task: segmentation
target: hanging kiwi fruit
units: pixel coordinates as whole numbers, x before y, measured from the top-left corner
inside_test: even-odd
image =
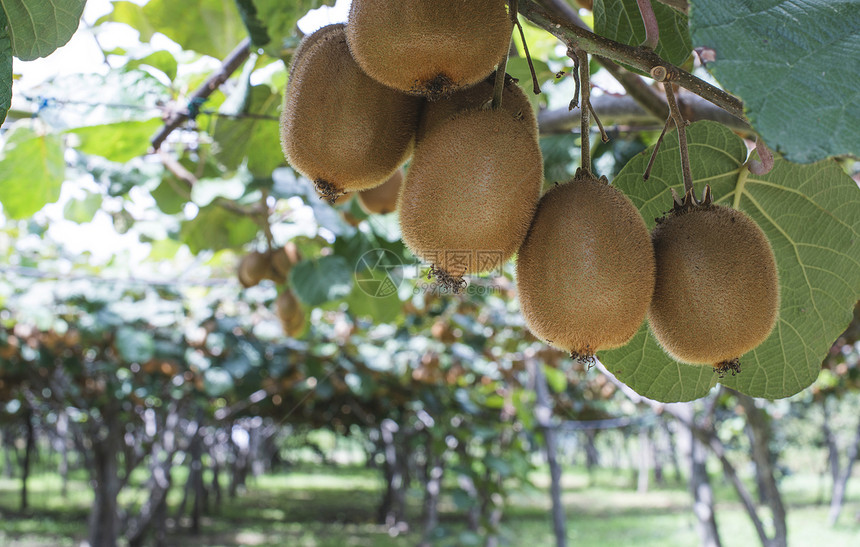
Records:
[[[762,343],[770,334],[777,320],[779,305],[779,282],[775,258],[769,242],[761,228],[746,214],[735,209],[711,203],[708,191],[701,204],[694,201],[691,193],[653,227],[652,238],[656,256],[657,278],[654,295],[648,314],[649,325],[657,340],[669,355],[683,363],[713,366],[720,375],[740,372],[739,357]]]
[[[304,327],[305,317],[304,311],[301,306],[292,290],[286,289],[278,294],[276,301],[276,312],[286,336],[294,337],[300,334]]]
[[[249,288],[257,285],[269,275],[270,265],[268,256],[264,253],[253,251],[243,257],[239,264],[237,271],[237,276],[241,285],[245,288]]]
[[[397,204],[401,187],[404,177],[404,173],[402,169],[398,169],[386,182],[379,186],[358,193],[358,202],[363,211],[369,214],[386,214],[394,212],[397,208]]]
[[[432,265],[431,271],[441,283],[456,292],[465,284],[464,275],[481,273],[501,267],[515,252],[524,240],[539,197],[543,178],[542,156],[534,129],[534,116],[531,110],[518,117],[503,109],[496,110],[480,108],[459,113],[429,131],[417,147],[400,196],[399,209],[403,241],[417,257]]]
[[[597,351],[618,347],[628,342],[643,322],[654,290],[655,260],[649,232],[637,209],[621,191],[610,185],[605,177],[599,178],[580,168],[572,181],[553,187],[542,197],[527,237],[518,254],[516,271],[520,302],[526,325],[532,333],[581,360],[589,361]]]
[[[295,54],[290,72],[281,119],[281,138],[283,150],[290,165],[313,181],[320,195],[332,202],[345,193],[371,188],[383,183],[403,164],[411,152],[421,103],[419,98],[402,93],[380,84],[365,74],[354,61],[347,46],[344,25],[338,24],[324,27],[305,38]]]
[[[488,106],[492,100],[494,89],[494,76],[484,80],[473,86],[456,92],[447,97],[434,101],[427,101],[422,110],[416,136],[416,143],[420,143],[427,133],[459,112],[481,108]],[[531,130],[538,131],[537,122],[528,98],[515,80],[506,75],[501,104],[501,108],[509,112],[515,117],[535,122],[529,125]]]
[[[507,12],[505,0],[473,0],[453,2],[434,0],[353,0],[350,10],[346,33],[352,55],[365,72],[374,79],[394,89],[435,99],[445,96],[461,88],[476,84],[490,74],[507,53],[513,24]]]

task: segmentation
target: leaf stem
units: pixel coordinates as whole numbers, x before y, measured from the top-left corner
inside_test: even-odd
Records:
[[[643,181],[647,181],[649,177],[658,152],[669,126],[672,121],[672,117],[668,117],[659,137],[657,141],[653,150],[645,171],[643,174]]]
[[[672,119],[677,129],[680,149],[682,173],[683,177],[685,193],[692,195],[693,191],[693,186],[686,135],[686,122],[683,117],[678,106],[671,83],[665,83],[664,88]]]
[[[772,153],[760,136],[756,135],[756,150],[759,156],[759,160],[750,159],[747,164],[747,166],[750,172],[757,175],[764,175],[768,173],[773,169],[774,163],[774,158]]]
[[[650,0],[637,0],[637,4],[643,21],[646,33],[645,41],[640,46],[655,50],[659,40],[659,30],[656,17],[652,8]]]

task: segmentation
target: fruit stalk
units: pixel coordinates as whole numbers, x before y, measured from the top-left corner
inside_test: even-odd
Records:
[[[645,27],[646,35],[645,39],[641,46],[651,49],[656,49],[659,38],[659,30],[656,18],[650,0],[637,0],[637,4]]]
[[[579,67],[580,91],[581,123],[581,160],[580,164],[583,169],[591,174],[590,141],[590,114],[591,110],[590,101],[590,79],[588,57],[586,52],[578,48],[576,51]]]
[[[665,81],[664,87],[668,105],[669,105],[671,117],[677,129],[680,148],[681,162],[685,193],[692,195],[693,187],[686,133],[686,122],[683,117],[678,106],[671,83]]]

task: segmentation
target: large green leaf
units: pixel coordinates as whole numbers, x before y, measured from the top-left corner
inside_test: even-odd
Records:
[[[160,117],[145,121],[129,121],[118,123],[90,126],[75,129],[69,132],[78,136],[80,140],[79,150],[85,153],[101,156],[111,161],[122,163],[146,154],[150,146],[150,138],[164,123]]]
[[[645,38],[645,29],[636,0],[595,0],[593,7],[595,29],[596,33],[619,42],[634,46],[642,43]],[[652,7],[656,16],[659,30],[659,40],[655,52],[662,58],[675,65],[683,64],[693,50],[686,16],[662,3],[652,2]]]
[[[149,42],[156,30],[148,19],[148,17],[144,14],[143,7],[130,1],[124,0],[112,0],[112,4],[113,8],[111,12],[103,16],[96,21],[96,26],[109,22],[123,23],[129,25],[140,33],[139,38],[141,42]]]
[[[12,69],[13,55],[10,37],[6,27],[6,20],[4,12],[0,9],[0,126],[5,121],[6,115],[11,104],[12,84],[12,77],[13,73]]]
[[[237,215],[213,203],[200,209],[195,219],[183,222],[180,231],[180,238],[183,243],[187,244],[192,253],[196,254],[201,251],[207,249],[218,250],[226,248],[237,248],[252,240],[256,235],[259,228],[257,224],[247,217]]]
[[[26,61],[49,55],[58,48],[66,44],[77,29],[86,0],[0,0],[0,4],[7,17],[15,56]]]
[[[290,272],[290,284],[301,302],[309,306],[318,306],[330,301],[345,297],[351,292],[353,285],[353,269],[349,263],[344,257],[333,255],[328,255],[315,260],[305,260],[295,265]]]
[[[780,152],[790,161],[806,163],[841,154],[860,155],[860,87],[857,79],[860,72],[860,3],[855,0],[809,0],[802,2],[789,2],[781,0],[696,0],[691,8],[691,27],[694,45],[714,49],[716,60],[707,64],[708,69],[726,89],[743,99],[747,116],[768,145]]]
[[[7,217],[15,219],[28,218],[41,209],[45,204],[54,202],[58,199],[65,174],[64,148],[61,137],[55,134],[41,134],[28,127],[18,126],[8,132],[6,144],[0,153],[0,202]]]
[[[236,169],[246,158],[249,171],[254,175],[260,177],[270,177],[274,169],[285,164],[284,154],[281,148],[279,125],[276,120],[258,117],[219,117],[213,132],[213,138],[217,144],[215,151],[217,159],[229,169]],[[240,116],[246,114],[277,117],[281,101],[280,95],[274,92],[266,85],[248,86],[246,100],[241,108],[234,112],[226,113]]]
[[[767,175],[752,175],[744,165],[747,154],[743,141],[729,129],[714,122],[700,122],[690,126],[688,136],[693,177],[699,192],[707,181],[717,202],[745,211],[764,230],[774,250],[779,271],[781,300],[779,320],[772,334],[761,346],[741,357],[742,372],[735,377],[727,376],[719,382],[753,396],[779,399],[799,392],[814,381],[832,344],[850,322],[854,305],[860,296],[860,190],[833,160],[810,165],[800,165],[777,159],[774,169]],[[711,368],[678,364],[665,355],[644,324],[629,345],[599,355],[610,371],[640,394],[662,401],[690,400],[702,396],[719,380]],[[682,189],[677,140],[673,133],[668,136],[656,159],[650,180],[641,181],[652,147],[629,162],[614,181],[640,210],[650,228],[671,205],[670,188]]]
[[[141,31],[142,38],[154,30],[162,33],[179,44],[184,48],[222,59],[245,37],[247,33],[238,14],[233,0],[188,0],[180,2],[173,0],[150,0],[141,10],[132,5],[117,3],[117,10],[122,4],[122,12],[115,17],[100,20],[109,20],[126,23]]]
[[[334,5],[334,0],[296,0],[286,3],[281,0],[236,0],[239,11],[251,37],[254,45],[264,48],[267,53],[275,57],[281,57],[281,50],[288,44],[295,41],[296,35],[296,22],[310,10],[325,5]]]

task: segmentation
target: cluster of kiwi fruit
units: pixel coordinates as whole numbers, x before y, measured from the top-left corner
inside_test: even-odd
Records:
[[[240,284],[246,289],[257,285],[264,280],[270,280],[278,286],[278,295],[275,301],[276,313],[287,336],[295,337],[301,333],[305,324],[305,313],[293,291],[287,285],[288,275],[293,266],[302,259],[301,254],[294,242],[289,242],[283,247],[270,249],[264,252],[253,251],[245,255],[239,263],[237,274]]]
[[[281,141],[288,163],[312,180],[320,196],[335,204],[355,193],[368,213],[399,212],[403,240],[415,255],[431,265],[431,274],[455,292],[464,285],[463,276],[496,269],[518,252],[517,277],[525,323],[534,334],[579,359],[590,360],[596,352],[628,343],[647,316],[655,337],[673,358],[689,364],[710,364],[720,371],[737,371],[737,357],[761,343],[774,327],[778,305],[778,282],[773,254],[764,233],[742,212],[692,199],[678,206],[649,232],[637,209],[621,191],[582,168],[571,181],[553,188],[541,197],[543,173],[536,120],[526,95],[509,78],[494,89],[494,69],[508,53],[512,23],[504,0],[471,0],[453,6],[436,0],[353,0],[348,23],[327,26],[306,37],[294,55],[282,114]],[[412,157],[405,178],[401,167]]]

